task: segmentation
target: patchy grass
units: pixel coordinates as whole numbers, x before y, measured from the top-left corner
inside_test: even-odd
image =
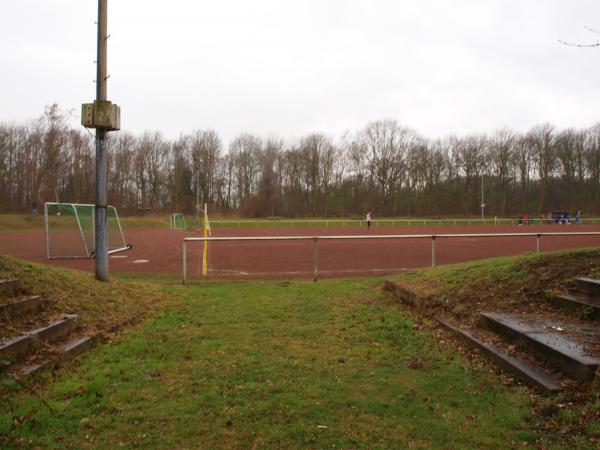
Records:
[[[433,335],[414,326],[381,289],[382,279],[363,279],[310,282],[262,282],[244,283],[214,282],[183,287],[164,285],[163,289],[176,299],[143,325],[132,328],[112,345],[103,345],[79,359],[79,367],[70,366],[41,379],[28,391],[6,382],[0,408],[0,445],[48,448],[116,447],[187,448],[512,448],[533,446],[537,437],[533,425],[527,421],[531,400],[525,388],[505,388],[485,365],[471,363],[451,349],[439,348]],[[48,407],[39,402],[44,397]]]
[[[28,262],[0,254],[0,278],[18,278],[23,292],[34,295],[44,295],[48,300],[50,312],[78,314],[78,321],[86,333],[102,332],[118,324],[140,320],[168,303],[170,296],[154,285],[142,282],[125,282],[114,279],[107,283],[101,283],[95,280],[94,275],[85,272]]]
[[[433,317],[441,314],[454,317],[464,323],[474,323],[479,312],[492,309],[496,311],[525,310],[534,310],[547,307],[546,299],[555,292],[573,286],[575,278],[582,276],[600,277],[600,248],[585,248],[538,254],[530,253],[512,257],[503,257],[425,269],[407,271],[393,278],[418,294],[421,299],[419,303],[419,312],[428,317]]]
[[[432,317],[449,316],[465,327],[476,324],[479,312],[496,311],[543,312],[547,314],[561,314],[547,303],[547,297],[575,286],[575,278],[582,276],[600,278],[600,248],[590,248],[539,254],[527,254],[519,256],[499,258],[427,269],[408,271],[394,278],[419,296],[416,306],[404,312],[417,321],[422,321],[427,324]],[[540,432],[540,446],[544,448],[560,448],[572,446],[576,448],[598,448],[600,444],[600,374],[592,385],[575,384],[560,394],[549,398],[532,396],[533,413],[531,421]]]

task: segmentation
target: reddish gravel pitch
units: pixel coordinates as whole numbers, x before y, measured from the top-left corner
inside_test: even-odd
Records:
[[[393,273],[410,268],[431,266],[431,239],[386,240],[348,240],[320,241],[318,256],[319,276],[327,277]],[[276,277],[281,278],[308,277],[312,276],[313,252],[313,241],[239,242],[211,242],[209,249],[209,272],[212,277],[256,278]],[[372,227],[369,233],[365,228],[350,227],[342,228],[248,228],[215,230],[212,236],[304,236],[327,235],[368,235],[486,233],[582,231],[600,231],[600,225],[545,225],[541,226],[478,226],[456,227]],[[189,236],[200,237],[200,233],[185,233],[168,230],[125,230],[126,238],[133,246],[133,250],[112,256],[110,262],[110,271],[180,274],[182,269],[182,238]],[[535,250],[536,240],[533,236],[510,238],[468,238],[440,239],[436,241],[437,261],[439,265],[498,256],[512,255]],[[0,232],[0,252],[34,261],[93,271],[93,260],[46,260],[44,238],[42,231]],[[542,251],[600,245],[600,236],[576,236],[572,237],[547,237],[542,239]],[[191,279],[201,278],[201,243],[190,243],[188,247],[188,271]],[[78,244],[81,240],[74,232],[69,238]]]

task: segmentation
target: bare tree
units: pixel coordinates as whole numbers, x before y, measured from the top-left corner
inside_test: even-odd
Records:
[[[526,136],[526,141],[532,152],[534,163],[537,169],[537,173],[539,182],[539,189],[538,214],[542,214],[545,205],[544,203],[550,178],[556,166],[556,138],[553,125],[547,124],[543,124],[535,127],[528,132]]]
[[[511,130],[503,129],[498,131],[490,138],[489,159],[491,173],[496,181],[500,197],[499,213],[504,217],[507,212],[507,199],[510,187],[514,179],[514,168],[512,164],[515,157],[515,146],[517,138]]]

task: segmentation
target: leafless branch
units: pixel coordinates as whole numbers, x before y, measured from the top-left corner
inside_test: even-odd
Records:
[[[600,41],[597,41],[594,43],[587,44],[573,43],[565,41],[559,39],[558,42],[564,45],[582,48],[587,48],[600,47]],[[593,33],[600,34],[600,31],[598,31],[587,26],[584,26],[585,29]]]
[[[591,32],[598,34],[600,34],[600,31],[590,28],[592,27],[585,26],[585,30],[586,29]]]
[[[558,40],[559,43],[563,44],[563,45],[576,47],[583,48],[600,47],[600,41],[598,41],[594,43],[588,44],[584,44],[572,43],[561,40]]]

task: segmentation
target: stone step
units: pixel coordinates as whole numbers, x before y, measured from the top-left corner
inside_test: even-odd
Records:
[[[0,297],[11,297],[17,295],[19,288],[18,283],[18,279],[0,279]]]
[[[97,343],[99,334],[91,336],[80,336],[70,338],[56,345],[57,354],[52,356],[44,356],[39,358],[35,358],[31,361],[24,364],[16,364],[8,369],[8,374],[14,378],[21,380],[47,369],[51,369],[57,367],[61,361],[73,358],[87,351]]]
[[[576,279],[577,286],[591,297],[600,298],[600,280],[586,277],[581,277]]]
[[[598,359],[590,356],[586,344],[576,340],[570,335],[558,331],[559,327],[555,327],[537,323],[530,323],[515,315],[495,313],[482,313],[480,317],[483,324],[489,329],[499,334],[520,347],[537,355],[565,373],[579,380],[588,381],[593,379],[599,363]]]
[[[411,305],[415,305],[417,302],[417,298],[416,294],[403,286],[399,283],[395,281],[389,280],[385,280],[384,287],[385,290],[391,292],[395,296],[402,302]]]
[[[27,314],[33,312],[41,310],[43,306],[43,297],[38,295],[39,296],[32,296],[20,298],[6,303],[0,303],[0,320],[4,319],[6,320]]]
[[[31,351],[34,346],[36,340],[40,340],[47,343],[51,343],[69,334],[75,329],[77,316],[73,314],[65,314],[62,319],[54,321],[45,326],[30,331],[20,336],[16,336],[8,339],[0,343],[0,361],[13,359],[17,360]]]
[[[443,320],[437,320],[442,326],[473,348],[477,349],[500,368],[506,372],[514,375],[526,384],[543,392],[550,393],[561,391],[559,380],[556,376],[546,373],[543,368],[529,361],[519,357],[509,355],[499,348],[483,341],[478,338],[476,330],[462,330]]]
[[[550,299],[550,303],[559,308],[563,308],[576,314],[583,317],[595,320],[600,320],[600,301],[584,297],[578,297],[567,294],[562,294],[560,295],[556,295]]]

